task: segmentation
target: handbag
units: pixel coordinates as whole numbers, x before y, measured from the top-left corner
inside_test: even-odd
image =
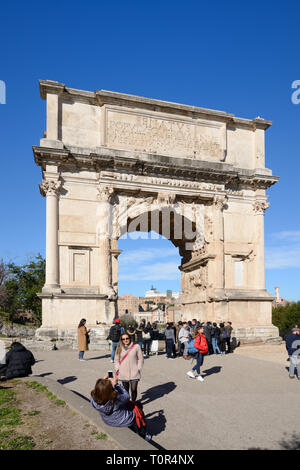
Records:
[[[88,333],[86,333],[86,338],[87,344],[90,344],[90,337]]]

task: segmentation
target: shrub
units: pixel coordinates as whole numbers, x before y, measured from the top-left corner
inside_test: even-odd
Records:
[[[279,328],[279,333],[283,338],[287,336],[291,331],[294,325],[300,326],[300,301],[284,306],[280,306],[273,308],[272,313],[272,323]]]

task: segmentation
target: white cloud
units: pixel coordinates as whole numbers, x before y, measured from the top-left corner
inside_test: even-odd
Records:
[[[130,272],[120,272],[119,279],[120,280],[132,281],[137,280],[150,280],[154,281],[159,280],[179,280],[181,274],[178,268],[178,262],[174,261],[170,262],[162,263],[152,263],[154,264],[135,266],[131,265],[132,270],[131,268]]]
[[[273,234],[273,237],[279,240],[285,241],[300,242],[300,231],[294,230],[296,231],[283,231],[277,232]]]
[[[152,261],[158,259],[160,260],[164,258],[177,257],[177,259],[179,255],[179,251],[176,247],[164,248],[166,249],[160,248],[144,249],[128,251],[123,252],[119,257],[119,267],[127,266],[125,265],[129,263],[132,267],[132,263],[139,264]]]
[[[265,250],[266,254],[266,269],[279,269],[296,268],[300,268],[300,230],[291,230],[289,231],[280,231],[272,234],[268,239]]]

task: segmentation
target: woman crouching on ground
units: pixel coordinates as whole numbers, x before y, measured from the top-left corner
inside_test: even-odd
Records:
[[[131,342],[130,336],[126,333],[122,334],[120,339],[120,343],[116,350],[115,359],[115,365],[116,373],[118,380],[122,381],[122,385],[126,390],[129,394],[129,389],[131,389],[131,398],[134,403],[137,397],[137,389],[138,383],[141,377],[141,370],[144,362],[142,350],[139,345]]]
[[[151,441],[151,436],[146,433],[146,424],[144,415],[141,409],[131,402],[128,392],[120,385],[118,385],[118,380],[116,376],[109,378],[106,376],[102,379],[98,379],[93,390],[91,392],[91,396],[90,400],[92,405],[100,414],[104,423],[110,426],[123,427],[128,427],[148,441]]]
[[[197,352],[195,357],[196,359],[196,364],[192,369],[191,371],[187,372],[187,375],[192,378],[196,378],[198,380],[202,382],[204,381],[203,377],[200,374],[200,368],[203,364],[204,356],[208,351],[208,346],[207,341],[204,334],[204,327],[200,327],[195,329],[194,334],[195,332],[195,338],[194,347],[200,352]],[[197,375],[197,376],[194,375],[194,371],[196,371]]]

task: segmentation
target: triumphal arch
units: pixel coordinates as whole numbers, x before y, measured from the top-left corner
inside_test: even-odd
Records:
[[[78,322],[82,317],[86,318],[95,339],[105,324],[109,325],[117,314],[119,237],[128,231],[155,231],[170,239],[178,249],[181,257],[182,319],[198,318],[202,320],[221,321],[231,320],[239,338],[278,337],[278,330],[271,323],[271,296],[265,288],[264,245],[264,214],[268,204],[265,190],[278,180],[265,165],[265,131],[272,123],[259,117],[252,119],[239,118],[225,112],[102,90],[92,92],[68,88],[63,84],[51,81],[40,81],[41,98],[46,100],[47,116],[46,130],[39,146],[33,146],[35,161],[42,169],[41,193],[46,199],[46,283],[40,295],[43,305],[42,326],[37,333],[41,336],[70,337],[75,334]]]

